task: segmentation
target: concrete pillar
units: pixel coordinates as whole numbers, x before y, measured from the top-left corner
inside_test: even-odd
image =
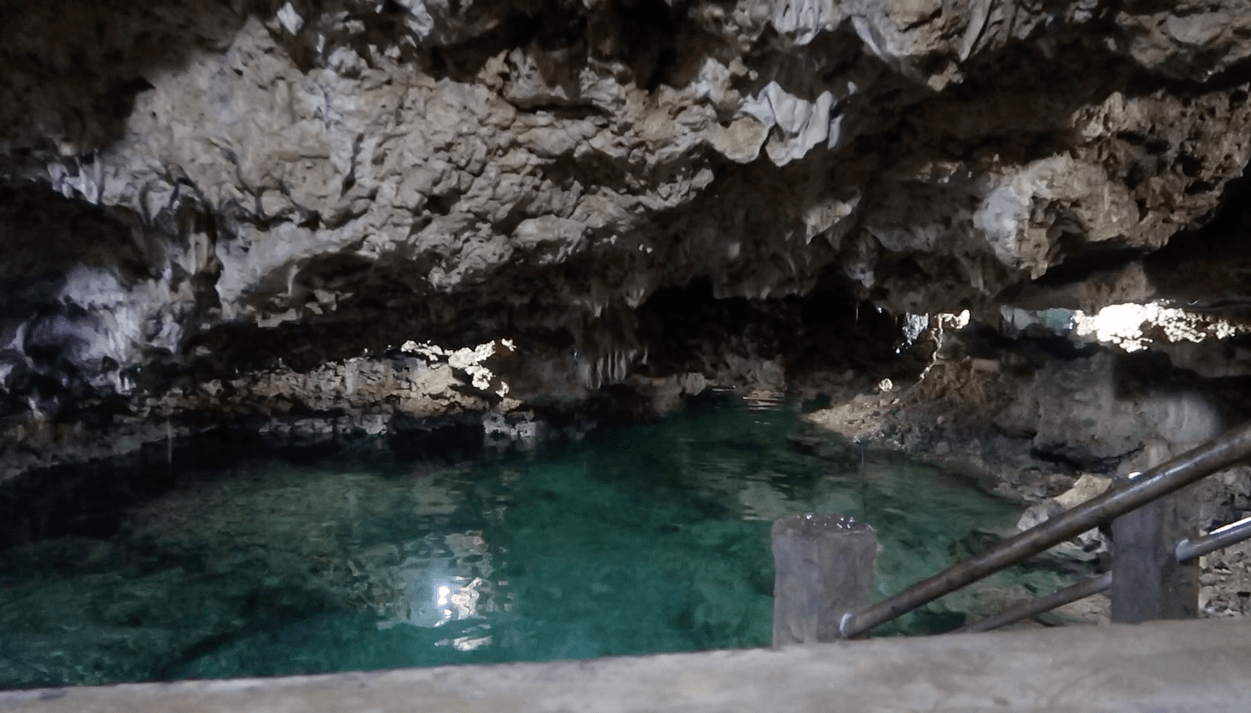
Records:
[[[797,643],[829,642],[839,639],[839,624],[843,614],[865,608],[870,604],[877,540],[873,527],[849,517],[825,513],[808,513],[784,518],[775,522],[772,528],[772,545],[775,567],[775,586],[773,643],[775,647]]]
[[[1148,504],[1112,521],[1113,548],[1112,621],[1118,623],[1137,623],[1150,620],[1196,618],[1198,614],[1199,572],[1197,558],[1185,563],[1178,563],[1174,554],[1178,540],[1197,537],[1197,502],[1194,485]],[[1166,460],[1168,453],[1149,456],[1150,468]]]

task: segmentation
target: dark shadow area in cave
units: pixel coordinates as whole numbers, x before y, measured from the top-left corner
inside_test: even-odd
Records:
[[[662,85],[683,87],[696,77],[708,48],[715,48],[720,41],[704,33],[687,19],[687,2],[667,3],[656,0],[619,0],[599,5],[589,14],[583,7],[559,2],[542,2],[513,9],[504,20],[482,34],[447,45],[430,47],[419,61],[425,71],[435,77],[470,83],[476,81],[488,60],[511,48],[533,49],[532,57],[545,81],[563,87],[574,104],[580,92],[575,71],[589,61],[618,62],[627,67],[636,85],[650,92]],[[530,109],[567,110],[567,106],[526,106]],[[680,42],[679,38],[695,33],[701,40]],[[548,61],[548,55],[559,55],[559,65]]]
[[[1191,370],[1174,366],[1168,354],[1157,350],[1145,350],[1131,353],[1117,355],[1115,391],[1117,396],[1126,398],[1145,393],[1180,395],[1202,393],[1215,408],[1220,420],[1229,427],[1247,420],[1251,415],[1251,375],[1230,376],[1211,378],[1197,374]],[[1235,349],[1233,342],[1246,346],[1251,344],[1251,337],[1241,337],[1223,341],[1220,348]]]
[[[1230,181],[1211,220],[1200,228],[1175,235],[1168,244],[1144,261],[1145,271],[1162,298],[1187,303],[1187,309],[1198,311],[1209,310],[1219,311],[1230,317],[1251,318],[1251,259],[1251,175],[1244,175]]]
[[[115,375],[120,366],[110,357],[98,358],[95,346],[107,339],[109,311],[117,306],[108,302],[140,281],[154,278],[151,266],[162,262],[165,249],[153,231],[140,226],[136,217],[127,211],[71,200],[44,187],[23,183],[0,186],[0,327],[0,416],[26,411],[63,419],[83,418],[93,426],[109,422],[119,405],[107,388],[98,392],[86,382],[92,377]],[[105,305],[92,311],[65,297],[68,276],[78,276],[79,288],[90,291],[84,298]]]
[[[107,538],[116,533],[123,506],[158,495],[173,486],[178,477],[194,469],[224,468],[237,461],[249,444],[248,440],[223,433],[204,435],[192,448],[184,444],[147,443],[133,453],[110,460],[59,466],[29,471],[19,478],[9,480],[0,485],[0,549],[45,538],[62,537]]]
[[[65,274],[74,267],[103,268],[124,280],[152,277],[150,266],[158,263],[162,248],[140,230],[135,219],[126,211],[94,205],[80,200],[70,200],[42,185],[18,183],[0,186],[0,296],[0,312],[7,312],[14,306],[48,301]]]
[[[924,365],[912,351],[897,352],[902,337],[898,317],[858,301],[832,269],[828,271],[809,294],[778,299],[715,298],[710,278],[697,278],[684,286],[660,289],[638,308],[639,339],[649,350],[648,368],[660,375],[690,371],[716,374],[726,353],[745,358],[783,360],[788,378],[815,370],[852,370],[883,376],[907,374],[915,375]]]
[[[577,9],[557,3],[544,3],[536,7],[520,7],[509,13],[506,20],[480,35],[455,43],[429,48],[422,62],[422,69],[437,79],[446,78],[461,82],[473,82],[489,60],[503,50],[533,45],[542,50],[548,51],[575,50],[575,56],[567,58],[577,65],[584,64],[586,51],[584,36],[588,21]]]
[[[68,0],[34,3],[10,0],[0,5],[0,63],[22,70],[6,76],[8,95],[0,110],[0,121],[22,152],[41,151],[56,155],[58,150],[46,128],[58,127],[65,138],[85,150],[103,148],[121,136],[136,94],[150,86],[144,75],[183,65],[195,50],[224,50],[252,12],[266,8],[273,3],[259,3],[257,9],[236,3],[170,4],[157,2],[97,3]]]
[[[371,437],[357,430],[335,432],[324,437],[263,435],[257,428],[272,419],[209,428],[189,437],[146,443],[130,454],[97,461],[29,470],[23,475],[0,483],[0,550],[24,543],[59,537],[106,539],[117,533],[119,520],[128,506],[156,497],[179,485],[207,477],[231,477],[238,465],[248,459],[278,458],[294,464],[321,462],[368,463],[383,472],[417,461],[431,461],[451,465],[476,462],[485,457],[508,457],[512,454],[490,454],[484,449],[482,423],[473,419],[446,418],[434,421],[397,417],[389,421],[385,438]]]
[[[450,420],[441,423],[431,424],[405,417],[396,417],[392,421],[387,440],[396,461],[402,463],[410,463],[416,461],[441,461],[451,464],[474,459],[483,452],[483,428],[479,422]]]

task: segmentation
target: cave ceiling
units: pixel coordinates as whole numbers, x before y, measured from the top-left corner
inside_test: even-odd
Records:
[[[551,354],[610,355],[625,368],[660,348],[646,315],[736,300],[800,315],[794,299],[833,294],[895,314],[994,310],[1003,305],[1095,309],[1109,303],[1161,299],[1237,306],[1247,296],[1244,168],[1251,143],[1251,15],[1235,0],[1195,2],[1011,0],[563,1],[369,0],[90,3],[0,1],[0,371],[9,410],[35,407],[36,388],[122,392],[191,369],[232,375],[282,359],[305,367],[426,339],[459,347],[509,337]]]

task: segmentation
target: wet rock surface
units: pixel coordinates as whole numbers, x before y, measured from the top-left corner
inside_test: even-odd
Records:
[[[700,278],[714,299],[747,298],[765,311],[787,311],[778,299],[842,289],[841,310],[863,300],[901,315],[999,304],[1014,291],[1044,280],[1054,302],[1078,300],[1086,309],[1112,300],[1148,299],[1166,287],[1158,275],[1054,295],[1055,284],[1085,285],[1092,272],[1138,265],[1182,230],[1208,220],[1248,157],[1247,47],[1233,5],[1110,7],[1087,3],[233,3],[171,7],[137,2],[123,10],[74,2],[5,6],[0,260],[8,295],[2,304],[6,408],[11,413],[55,414],[94,398],[168,391],[181,376],[209,380],[275,366],[278,360],[300,371],[432,339],[451,349],[511,338],[548,367],[560,371],[570,359],[584,359],[584,382],[619,382],[667,345],[639,323],[648,303]]]
[[[836,431],[870,448],[901,450],[945,468],[979,486],[1021,503],[1024,509],[1017,529],[1026,530],[1110,488],[1116,480],[1180,455],[1249,417],[1244,405],[1248,386],[1244,378],[1205,379],[1172,366],[1168,344],[1133,354],[1083,341],[1073,331],[1061,346],[1049,335],[986,342],[987,328],[973,325],[941,336],[936,361],[914,381],[843,393],[830,407],[804,416],[813,424]],[[1251,470],[1237,466],[1210,476],[1183,492],[1197,501],[1197,535],[1251,516]],[[1201,559],[1201,610],[1204,616],[1242,616],[1248,612],[1242,592],[1248,567],[1239,545]],[[1099,527],[1057,546],[1048,555],[1089,564],[1091,573],[1105,570],[1116,550],[1108,529]],[[1108,599],[1098,594],[1089,601],[1062,608],[1080,621],[1108,621]]]

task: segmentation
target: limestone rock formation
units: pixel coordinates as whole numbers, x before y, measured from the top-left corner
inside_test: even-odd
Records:
[[[237,0],[190,3],[0,2],[0,377],[3,414],[55,415],[80,406],[239,380],[260,369],[343,371],[345,360],[395,350],[410,339],[456,349],[511,338],[520,349],[518,403],[556,393],[573,402],[609,383],[700,373],[776,381],[839,315],[852,315],[861,300],[895,315],[965,309],[988,314],[1002,304],[1093,307],[1184,292],[1187,299],[1214,299],[1192,280],[1180,286],[1148,261],[1180,233],[1209,221],[1250,158],[1251,104],[1246,74],[1251,18],[1234,0],[1100,3],[1095,0],[528,0],[514,4],[492,0]],[[676,351],[673,323],[710,323],[743,333]],[[855,347],[821,350],[835,366]],[[472,397],[498,406],[493,386]]]

